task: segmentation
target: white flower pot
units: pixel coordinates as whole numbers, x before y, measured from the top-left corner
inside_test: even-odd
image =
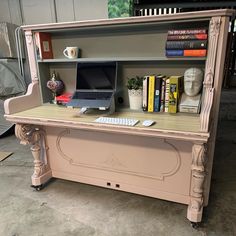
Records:
[[[142,89],[136,90],[135,90],[131,89],[133,90],[128,90],[129,97],[130,109],[135,110],[141,110],[142,108],[142,97],[143,99]]]

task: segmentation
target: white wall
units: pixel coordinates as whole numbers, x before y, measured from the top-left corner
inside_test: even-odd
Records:
[[[72,21],[93,19],[97,19],[108,18],[108,13],[107,4],[108,0],[0,0],[0,22],[8,22],[20,25],[57,22]]]

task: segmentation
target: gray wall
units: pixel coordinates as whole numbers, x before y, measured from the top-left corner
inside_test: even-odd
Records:
[[[20,25],[58,22],[73,21],[93,19],[97,19],[108,18],[108,9],[107,5],[108,0],[0,0],[0,22],[8,22]]]

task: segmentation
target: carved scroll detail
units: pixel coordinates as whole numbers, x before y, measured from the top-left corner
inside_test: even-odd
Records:
[[[48,147],[46,146],[45,139],[45,132],[41,129],[32,125],[24,124],[16,124],[15,129],[15,133],[21,144],[25,145],[29,144],[32,145],[31,148],[32,154],[34,158],[34,172],[32,176],[32,178],[38,178],[44,174],[49,170],[49,166],[47,162],[47,151]]]
[[[209,124],[210,114],[213,102],[214,90],[214,85],[213,87],[214,82],[215,64],[217,53],[217,47],[218,41],[221,22],[221,18],[219,17],[213,17],[210,22],[209,29],[208,50],[208,54],[206,64],[204,80],[203,85],[204,86],[203,91],[203,96],[204,100],[202,109],[200,117],[200,130],[204,132],[208,132]]]
[[[206,152],[204,144],[194,144],[192,150],[192,163],[191,167],[192,173],[192,187],[191,198],[190,203],[188,209],[188,219],[191,221],[195,222],[199,222],[201,221],[203,206],[203,199],[204,183],[206,172],[205,170],[206,156],[205,154]]]

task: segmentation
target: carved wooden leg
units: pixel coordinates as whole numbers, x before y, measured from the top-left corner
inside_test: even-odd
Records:
[[[31,147],[32,154],[34,158],[34,172],[31,178],[32,180],[32,187],[36,187],[40,186],[49,180],[52,176],[51,170],[47,162],[47,149],[45,141],[45,132],[41,129],[32,125],[22,124],[16,124],[15,129],[15,133],[17,138],[21,140],[21,144],[25,145],[29,144],[33,145]]]
[[[204,144],[194,144],[192,150],[192,164],[191,168],[192,172],[192,181],[191,198],[189,206],[188,205],[187,218],[192,222],[201,222],[203,210],[203,189],[206,172],[205,174],[205,149]]]

